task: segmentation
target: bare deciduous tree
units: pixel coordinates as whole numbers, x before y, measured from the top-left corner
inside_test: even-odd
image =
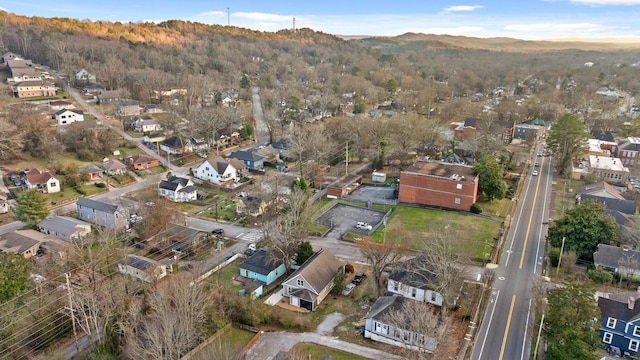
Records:
[[[383,277],[383,273],[401,260],[402,256],[397,247],[393,244],[368,244],[361,247],[362,254],[371,266],[371,285],[372,283],[374,297],[378,297],[383,295],[386,293],[385,280]]]

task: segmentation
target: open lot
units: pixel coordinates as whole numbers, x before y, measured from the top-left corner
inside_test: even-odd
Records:
[[[370,224],[375,230],[384,217],[385,212],[376,210],[363,208],[351,205],[341,203],[337,203],[315,221],[319,224],[333,228],[327,235],[327,237],[338,238],[346,232],[354,232],[364,234],[368,231],[358,229],[355,227],[357,222],[364,222]]]

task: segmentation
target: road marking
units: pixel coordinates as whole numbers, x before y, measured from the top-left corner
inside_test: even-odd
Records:
[[[522,269],[528,241],[530,231],[534,213],[535,213],[534,209],[535,209],[538,192],[539,186],[542,177],[538,177],[534,194],[533,205],[531,209],[530,217],[528,223],[523,246],[521,257],[519,265],[519,269]],[[544,158],[541,159],[540,166],[542,172],[542,167],[544,163]]]
[[[512,300],[510,308],[506,326],[505,329],[503,339],[500,353],[499,360],[503,359],[506,342],[508,335],[511,320],[516,297],[515,293],[512,297]]]
[[[238,239],[252,242],[261,240],[262,236],[263,235],[259,232],[249,232],[245,233],[242,233],[237,236]]]
[[[495,299],[495,303],[493,297],[490,301],[494,304],[487,325],[487,330],[485,331],[485,335],[483,339],[479,354],[478,355],[477,359],[481,359],[482,357],[483,349],[484,349],[487,338],[493,317],[495,311],[498,298],[500,294],[500,290],[496,291],[498,292],[492,292],[496,294]]]

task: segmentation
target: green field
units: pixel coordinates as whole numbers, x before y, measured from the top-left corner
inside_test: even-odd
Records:
[[[465,255],[477,261],[482,261],[487,257],[486,253],[491,251],[491,247],[499,232],[502,222],[468,214],[446,211],[413,207],[393,206],[391,214],[387,222],[385,235],[385,225],[380,226],[369,239],[376,242],[391,241],[402,243],[410,247],[419,248],[431,239],[441,237],[456,242],[461,250],[464,250]]]

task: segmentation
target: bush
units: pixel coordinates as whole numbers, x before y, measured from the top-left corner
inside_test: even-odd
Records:
[[[97,182],[99,183],[95,183],[95,186],[98,188],[106,188],[106,184],[102,182]]]
[[[482,212],[482,208],[476,203],[475,203],[471,206],[470,211],[472,213],[477,214],[481,214]]]
[[[559,248],[553,247],[549,252],[549,258],[550,262],[553,267],[557,267],[559,262],[560,257],[560,253],[561,249]]]
[[[612,282],[613,280],[613,274],[603,269],[599,268],[594,268],[596,269],[589,269],[588,271],[588,275],[590,279],[597,283],[604,284],[608,284]]]

